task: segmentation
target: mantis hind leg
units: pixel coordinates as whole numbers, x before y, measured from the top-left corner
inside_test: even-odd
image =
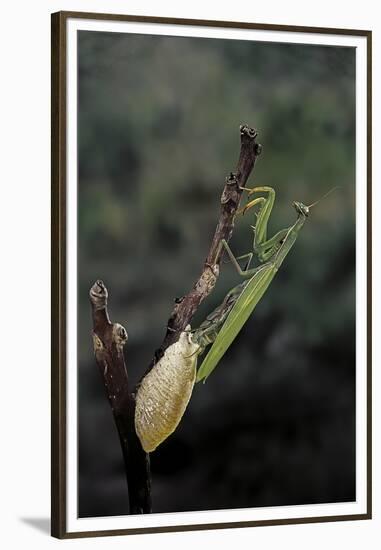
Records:
[[[252,259],[254,255],[254,252],[250,252],[250,253],[245,254],[235,258],[237,259],[235,260],[239,260],[247,258],[246,264],[243,271],[247,271],[248,270],[251,263]]]
[[[226,251],[233,265],[236,269],[239,275],[246,278],[251,277],[258,271],[264,267],[260,266],[252,269],[247,269],[247,268],[243,270],[237,260],[225,239],[221,239],[221,245]]]
[[[200,353],[203,353],[206,347],[214,343],[220,331],[224,324],[227,317],[241,294],[248,283],[246,280],[229,291],[220,305],[211,312],[197,329],[192,329],[193,339],[201,348]]]
[[[257,253],[257,247],[258,247],[267,240],[267,227],[268,223],[275,200],[275,191],[272,187],[263,186],[259,187],[255,187],[249,190],[249,197],[254,193],[260,192],[264,192],[268,193],[267,199],[263,197],[254,199],[251,201],[244,207],[243,212],[244,213],[258,203],[261,202],[261,207],[257,215],[257,222],[255,226],[255,230],[254,243],[253,247],[255,252]]]

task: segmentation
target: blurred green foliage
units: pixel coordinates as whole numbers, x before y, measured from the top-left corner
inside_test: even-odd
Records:
[[[263,149],[248,185],[268,185],[276,188],[277,196],[268,234],[291,224],[295,218],[292,201],[313,202],[336,184],[342,187],[315,207],[299,239],[258,308],[207,384],[196,388],[187,414],[171,442],[153,455],[155,511],[272,504],[349,498],[354,495],[355,241],[355,50],[350,48],[91,32],[78,32],[79,58],[78,317],[81,515],[124,513],[126,506],[124,480],[116,434],[93,359],[88,291],[95,278],[102,278],[109,289],[111,318],[125,325],[130,337],[126,352],[130,379],[134,384],[144,372],[163,337],[174,298],[188,292],[199,273],[218,219],[219,199],[226,175],[236,167],[239,149],[239,124],[246,123],[257,128]],[[310,455],[303,461],[305,425],[296,444],[303,449],[295,459],[285,443],[273,468],[282,467],[287,480],[296,467],[304,488],[294,496],[288,482],[274,483],[271,473],[264,477],[263,494],[252,486],[262,468],[258,463],[251,475],[251,460],[258,460],[258,433],[264,447],[271,444],[285,409],[273,402],[273,396],[281,394],[280,403],[291,393],[294,401],[290,422],[296,431],[301,418],[314,418],[312,430],[318,431],[322,444],[317,453],[325,475],[313,461],[313,475],[309,473]],[[226,263],[214,292],[200,309],[194,321],[195,327],[238,281],[234,269]],[[197,461],[167,479],[163,462],[176,463],[176,442],[201,455],[207,465]],[[252,249],[251,212],[237,222],[231,245],[238,255]],[[256,395],[259,403],[268,395],[270,409],[264,403],[258,414],[265,418],[271,408],[271,421],[267,431],[244,423]],[[218,417],[229,438],[229,450],[236,438],[244,437],[248,451],[221,460],[227,444],[219,446]],[[227,490],[216,490],[206,472],[220,465]],[[342,441],[337,452],[340,460],[332,460],[328,441]],[[186,485],[185,478],[200,486],[200,495]],[[240,471],[247,493],[238,491]],[[213,443],[206,445],[207,433],[213,433]],[[110,476],[110,463],[119,464]],[[201,496],[206,485],[209,497]]]

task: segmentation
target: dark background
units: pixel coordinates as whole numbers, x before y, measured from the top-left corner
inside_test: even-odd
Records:
[[[218,216],[220,196],[226,174],[235,168],[239,150],[239,124],[246,123],[257,128],[264,149],[248,184],[273,186],[278,193],[268,235],[294,222],[293,199],[309,204],[335,185],[342,187],[316,206],[293,248],[260,304],[206,385],[198,384],[178,430],[151,455],[153,503],[154,512],[164,512],[350,501],[355,499],[355,251],[354,196],[355,146],[355,49],[239,41],[145,36],[79,31],[79,174],[78,205],[79,501],[80,516],[122,515],[128,512],[127,492],[119,441],[100,376],[93,358],[88,290],[96,278],[103,278],[110,291],[109,309],[113,320],[124,324],[129,334],[126,355],[130,380],[134,384],[145,371],[164,334],[174,298],[188,292],[200,272]],[[232,266],[225,264],[215,290],[194,318],[195,327],[239,280]],[[237,255],[251,250],[253,213],[238,221],[231,244]]]

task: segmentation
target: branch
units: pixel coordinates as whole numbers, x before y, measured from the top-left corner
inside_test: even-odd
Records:
[[[92,306],[94,353],[103,381],[118,431],[122,449],[129,492],[129,500],[130,514],[151,513],[150,479],[149,456],[142,448],[135,431],[134,421],[135,411],[135,399],[129,390],[128,379],[123,350],[128,338],[125,328],[121,325],[110,321],[107,308],[108,292],[102,281],[97,280],[90,290],[90,299]]]
[[[166,349],[178,340],[180,334],[190,322],[202,302],[212,291],[219,275],[222,252],[220,245],[222,239],[229,240],[233,231],[235,215],[241,199],[242,191],[253,168],[256,158],[261,153],[261,145],[256,143],[257,131],[245,125],[240,125],[241,148],[236,172],[229,175],[226,179],[220,202],[221,206],[219,219],[216,228],[201,274],[188,294],[175,300],[175,305],[168,321],[166,334],[163,342],[159,349],[155,351],[155,356],[144,376],[149,372],[163,355]]]
[[[123,350],[128,338],[127,333],[123,326],[117,323],[111,323],[107,308],[108,292],[102,281],[98,280],[90,289],[90,299],[92,306],[94,351],[117,427],[122,448],[129,491],[130,514],[134,514],[151,512],[149,455],[143,450],[135,430],[134,420],[135,414],[135,390],[130,393]],[[207,257],[200,275],[189,293],[177,300],[167,325],[167,331],[162,345],[155,353],[155,357],[146,373],[150,370],[163,355],[166,349],[178,340],[180,334],[190,322],[200,304],[212,291],[218,279],[222,252],[220,245],[222,239],[230,240],[234,225],[234,218],[240,202],[242,191],[253,168],[255,161],[262,147],[256,143],[257,131],[245,125],[240,126],[241,146],[237,169],[227,177],[221,198],[221,206],[220,215]]]

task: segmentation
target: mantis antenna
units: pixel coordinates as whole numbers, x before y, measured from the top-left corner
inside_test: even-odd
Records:
[[[341,186],[336,186],[330,189],[330,190],[317,200],[310,205],[308,205],[308,208],[311,208],[318,204],[320,202],[334,191],[341,188]]]

